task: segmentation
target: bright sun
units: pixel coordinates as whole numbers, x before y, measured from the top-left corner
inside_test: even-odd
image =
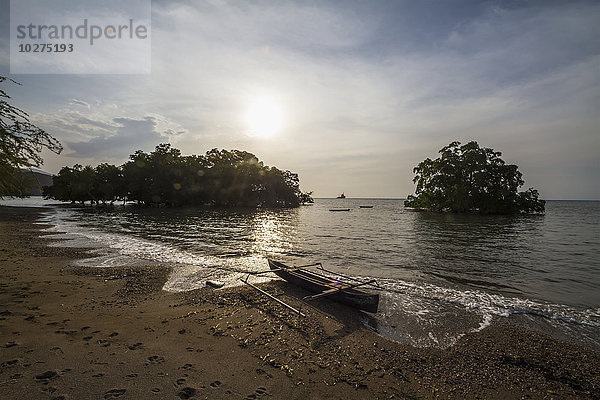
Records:
[[[260,138],[268,138],[277,134],[281,129],[283,118],[283,114],[282,109],[279,104],[271,99],[264,98],[255,100],[247,109],[245,115],[245,121],[249,136]]]

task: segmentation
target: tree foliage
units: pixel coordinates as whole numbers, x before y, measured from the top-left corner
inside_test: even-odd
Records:
[[[62,151],[62,147],[58,141],[44,130],[30,123],[28,114],[24,111],[11,105],[6,100],[11,98],[4,90],[0,88],[0,199],[4,196],[24,196],[24,189],[23,185],[25,181],[21,172],[21,168],[40,167],[43,162],[40,154],[44,147],[57,154]],[[17,84],[19,83],[0,75],[0,83],[7,81]]]
[[[480,147],[475,140],[461,146],[460,142],[454,141],[440,150],[440,157],[434,160],[427,158],[414,168],[415,177],[412,181],[416,184],[415,195],[409,195],[404,206],[435,211],[474,212],[489,214],[544,213],[546,201],[539,199],[539,192],[531,187],[526,192],[517,192],[524,182],[517,166],[507,164],[500,158],[502,154],[491,149]]]
[[[54,180],[54,185],[47,189],[46,195],[59,200],[76,202],[111,203],[118,200],[134,201],[142,205],[157,206],[208,205],[231,207],[295,207],[303,203],[313,201],[309,193],[302,193],[299,188],[298,174],[266,166],[254,155],[245,151],[212,149],[203,156],[194,155],[182,156],[180,151],[168,144],[159,144],[152,153],[146,153],[140,150],[131,155],[128,161],[119,167],[107,164],[101,164],[95,168],[78,165],[71,167],[63,167]]]

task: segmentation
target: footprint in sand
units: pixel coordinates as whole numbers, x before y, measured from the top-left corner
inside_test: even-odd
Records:
[[[12,359],[14,360],[9,360],[0,364],[0,366],[5,367],[12,367],[16,366],[19,362],[19,359]]]
[[[260,369],[256,369],[256,373],[259,375],[264,375],[269,378],[272,378],[273,376],[265,371],[266,370]]]
[[[126,389],[114,389],[107,391],[104,395],[104,399],[108,399],[117,398],[124,395],[126,393]]]
[[[138,350],[136,349],[141,348],[143,347],[143,343],[139,342],[137,343],[136,343],[132,345],[128,346],[129,350]]]
[[[213,382],[209,385],[213,388],[218,388],[221,384],[221,382],[217,380]]]
[[[266,394],[267,393],[267,389],[263,387],[258,387],[255,392],[256,394],[261,395],[261,396]]]
[[[259,397],[267,394],[267,389],[263,387],[259,387],[254,391],[256,392],[252,393],[245,397],[245,400],[250,400],[259,398]]]
[[[43,373],[35,376],[35,379],[40,380],[46,380],[51,379],[57,376],[58,375],[56,371],[47,371]]]
[[[77,333],[79,332],[75,330],[68,330],[70,331],[64,330],[58,330],[54,332],[57,334],[74,335]]]
[[[196,389],[189,387],[184,387],[178,394],[179,398],[182,399],[189,399],[195,395],[196,393]]]
[[[148,359],[149,363],[154,364],[159,364],[164,362],[164,358],[163,357],[156,355],[155,355],[148,357]]]
[[[43,389],[42,388],[42,392],[48,392],[46,393],[51,394],[57,391],[57,388],[50,386],[48,387],[47,387]]]

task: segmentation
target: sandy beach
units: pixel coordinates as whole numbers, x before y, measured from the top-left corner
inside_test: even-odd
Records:
[[[363,327],[355,311],[324,300],[302,308],[308,317],[301,318],[246,286],[231,290],[201,289],[184,293],[171,293],[161,290],[170,272],[170,267],[157,266],[106,268],[73,267],[73,260],[89,256],[84,249],[49,246],[40,225],[34,224],[40,211],[32,208],[0,207],[0,398],[5,399],[191,399],[325,399],[506,398],[561,399],[600,398],[600,357],[598,353],[524,328],[508,319],[496,321],[482,331],[466,335],[449,349],[416,348],[389,341]],[[278,281],[263,285],[296,307],[305,293],[283,282]]]

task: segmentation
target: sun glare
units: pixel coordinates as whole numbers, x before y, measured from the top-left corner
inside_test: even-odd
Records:
[[[247,108],[245,116],[245,121],[249,136],[260,138],[268,138],[277,134],[281,129],[283,117],[282,107],[276,102],[270,99],[263,98],[255,101]]]

